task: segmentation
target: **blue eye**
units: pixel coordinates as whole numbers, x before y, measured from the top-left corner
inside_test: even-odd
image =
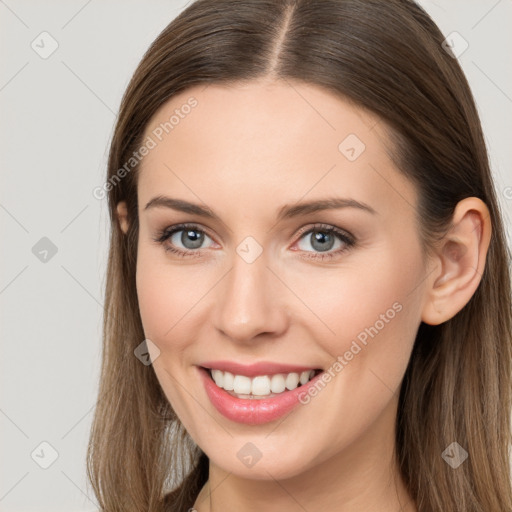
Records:
[[[325,225],[317,225],[302,234],[299,240],[305,239],[310,245],[314,249],[320,251],[319,253],[310,254],[303,256],[307,258],[324,260],[332,258],[339,255],[355,245],[355,241],[353,236],[333,226]],[[332,252],[326,252],[331,250],[336,243],[336,239],[340,242],[341,248]],[[312,252],[306,250],[307,253]]]
[[[301,252],[309,253],[302,257],[315,260],[323,260],[330,259],[343,253],[355,245],[355,238],[347,232],[333,226],[321,224],[322,225],[316,225],[306,231],[302,231],[299,242],[304,239],[309,241],[313,251],[301,249]],[[204,230],[193,224],[179,224],[160,231],[154,241],[163,245],[165,250],[178,255],[180,257],[200,257],[201,253],[196,249],[201,249],[206,237],[211,240]],[[337,241],[342,247],[335,251],[330,252]],[[175,246],[179,243],[184,249]]]
[[[209,238],[207,234],[196,225],[187,225],[181,224],[166,229],[160,232],[155,240],[157,242],[162,244],[165,250],[175,253],[181,256],[187,257],[192,255],[196,256],[200,254],[195,249],[201,248],[202,243],[204,242],[205,236]],[[178,241],[183,245],[186,250],[176,248],[175,245]],[[168,245],[166,241],[171,241],[173,245]],[[180,232],[182,236],[174,236]]]

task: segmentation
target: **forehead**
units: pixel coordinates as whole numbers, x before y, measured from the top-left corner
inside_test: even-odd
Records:
[[[217,203],[234,202],[233,194],[250,197],[268,207],[268,202],[275,199],[277,205],[297,201],[306,195],[308,200],[327,195],[348,196],[389,209],[391,201],[404,201],[415,204],[415,193],[411,184],[396,169],[388,154],[390,149],[385,124],[374,115],[357,107],[331,92],[314,85],[295,82],[274,82],[252,82],[227,86],[214,84],[191,87],[167,101],[151,119],[145,131],[145,138],[151,138],[154,146],[142,160],[138,182],[141,204],[156,194],[174,193],[191,200],[216,198]]]

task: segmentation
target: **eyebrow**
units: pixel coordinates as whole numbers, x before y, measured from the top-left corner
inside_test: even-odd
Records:
[[[349,208],[354,208],[362,210],[372,214],[378,213],[372,207],[364,203],[348,198],[328,198],[324,199],[300,203],[293,205],[285,205],[278,210],[277,220],[279,221],[317,212],[334,209]],[[146,205],[144,211],[154,208],[169,208],[178,211],[220,221],[221,220],[210,208],[186,201],[165,196],[157,196],[150,200]]]

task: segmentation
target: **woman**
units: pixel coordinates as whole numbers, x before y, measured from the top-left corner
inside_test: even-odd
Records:
[[[437,26],[419,6],[408,0],[241,0],[196,0],[171,23],[148,49],[125,93],[111,146],[107,182],[112,228],[107,278],[102,377],[88,455],[88,473],[102,510],[200,511],[262,510],[355,511],[512,511],[508,453],[510,445],[511,335],[509,257],[478,115],[467,81]]]

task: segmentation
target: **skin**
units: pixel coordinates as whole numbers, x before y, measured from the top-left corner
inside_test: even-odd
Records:
[[[480,283],[491,233],[488,209],[478,198],[466,198],[456,206],[452,226],[431,257],[423,259],[416,219],[417,190],[394,166],[387,151],[386,125],[380,120],[315,85],[261,80],[229,87],[217,85],[194,87],[172,98],[157,112],[146,128],[146,136],[193,95],[199,103],[143,160],[138,183],[139,238],[136,282],[144,333],[161,351],[152,364],[165,394],[192,438],[210,458],[210,477],[194,504],[197,511],[367,511],[395,512],[417,510],[402,481],[393,454],[398,394],[420,322],[439,324],[454,316],[469,300]],[[308,404],[299,406],[282,419],[262,425],[242,425],[222,417],[210,402],[194,367],[207,360],[224,359],[241,362],[274,361],[328,369],[336,357],[345,353],[359,333],[372,326],[396,302],[403,307]],[[337,227],[355,236],[356,243],[326,262],[309,258],[324,254],[313,243],[312,234],[299,234],[300,228],[312,228],[317,222]],[[275,222],[280,206],[329,197],[351,198],[373,207],[374,214],[355,208],[329,210]],[[172,237],[176,248],[200,254],[193,257],[180,257],[164,250],[173,242],[155,243],[158,231],[182,222],[195,223],[207,233],[200,249],[190,249],[181,242],[182,231]],[[219,221],[165,208],[143,209],[158,194],[206,205],[220,217]],[[355,134],[367,146],[357,159],[350,162],[337,147],[349,134]],[[247,263],[235,250],[247,236],[253,237],[263,251],[253,263]],[[253,467],[245,467],[236,454],[249,441],[263,454]],[[125,233],[128,225],[125,202],[118,204],[119,224]],[[326,252],[334,253],[346,245],[336,238]]]

